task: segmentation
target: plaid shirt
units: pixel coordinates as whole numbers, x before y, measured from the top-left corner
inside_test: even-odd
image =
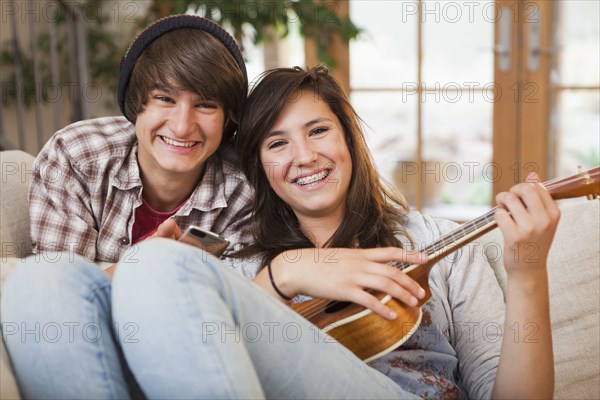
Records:
[[[116,262],[131,245],[135,208],[142,204],[141,196],[143,188],[137,158],[137,141],[134,125],[122,117],[104,117],[75,123],[57,132],[42,149],[35,162],[29,194],[31,231],[34,253],[39,254],[56,251],[75,253],[94,261]],[[182,230],[191,225],[197,225],[228,238],[232,244],[225,254],[239,249],[253,240],[249,230],[250,209],[249,205],[253,197],[252,189],[241,172],[234,164],[232,151],[219,151],[207,160],[205,173],[202,180],[190,197],[172,218]]]

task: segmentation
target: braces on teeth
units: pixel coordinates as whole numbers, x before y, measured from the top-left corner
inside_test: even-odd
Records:
[[[303,186],[320,180],[325,178],[325,177],[329,175],[329,171],[323,171],[323,172],[307,177],[298,179],[297,178],[296,183]]]

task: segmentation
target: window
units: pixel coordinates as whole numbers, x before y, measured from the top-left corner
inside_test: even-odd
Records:
[[[412,205],[432,213],[464,220],[488,209],[491,199],[493,170],[489,167],[492,160],[492,131],[494,94],[493,63],[494,20],[486,14],[493,14],[493,1],[471,2],[469,8],[457,2],[380,1],[351,1],[350,6],[351,18],[367,32],[362,38],[352,43],[350,48],[351,66],[351,100],[369,128],[367,135],[381,174],[404,194]]]
[[[457,1],[380,1],[352,0],[350,4],[350,15],[354,22],[365,30],[363,36],[350,44],[351,100],[366,124],[369,143],[381,175],[405,194],[412,205],[429,213],[457,220],[466,220],[480,215],[493,204],[493,195],[524,179],[528,172],[535,171],[544,179],[575,174],[578,163],[590,168],[599,164],[600,132],[600,69],[599,63],[600,11],[598,1],[519,1],[515,0]]]

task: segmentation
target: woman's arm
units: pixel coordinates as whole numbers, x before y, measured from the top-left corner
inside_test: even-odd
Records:
[[[286,251],[274,258],[271,264],[273,280],[280,291],[290,298],[300,294],[313,297],[352,302],[368,308],[385,318],[396,319],[396,314],[364,289],[372,289],[387,293],[409,305],[417,305],[417,298],[423,298],[425,293],[418,283],[399,270],[386,263],[393,261],[420,263],[426,261],[426,255],[413,251],[408,251],[398,248],[389,247],[372,249],[312,248]],[[272,285],[267,268],[263,268],[253,281],[274,296],[283,301]]]
[[[549,307],[548,278],[546,264],[548,254],[560,215],[558,208],[544,188],[536,183],[525,183],[514,186],[509,192],[500,193],[496,199],[501,209],[496,214],[496,221],[502,232],[505,244],[504,264],[507,274],[506,303],[506,312],[501,354],[493,392],[493,398],[552,398],[554,384],[554,367]],[[521,335],[514,336],[505,333],[516,330],[536,333],[527,336],[527,340]],[[539,181],[535,176],[528,179]]]

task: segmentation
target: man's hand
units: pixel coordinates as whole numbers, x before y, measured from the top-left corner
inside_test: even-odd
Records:
[[[175,221],[171,219],[167,219],[162,223],[160,224],[155,233],[147,238],[146,240],[157,237],[173,239],[174,240],[178,240],[182,234],[182,232]],[[105,274],[106,273],[112,278],[117,266],[117,262],[104,270]]]
[[[103,270],[110,278],[112,278],[114,273],[116,269],[117,264],[115,263],[109,267]]]
[[[150,237],[154,237],[171,238],[169,239],[177,240],[181,237],[182,233],[181,229],[178,226],[176,222],[172,219],[168,219],[159,225],[155,234]]]

